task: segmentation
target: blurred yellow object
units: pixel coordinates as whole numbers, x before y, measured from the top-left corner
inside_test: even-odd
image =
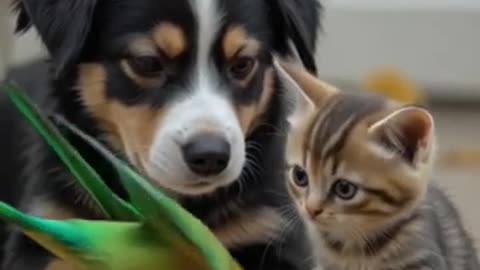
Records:
[[[451,169],[480,169],[480,149],[454,149],[456,150],[451,150],[445,153],[438,161],[442,168]]]
[[[403,103],[412,103],[420,105],[425,105],[426,102],[424,94],[420,88],[405,75],[395,68],[382,68],[372,72],[362,84],[362,88],[367,91],[369,91]]]

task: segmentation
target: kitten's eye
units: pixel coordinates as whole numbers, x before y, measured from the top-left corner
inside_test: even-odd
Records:
[[[132,57],[128,59],[128,63],[131,68],[135,73],[144,77],[150,77],[148,78],[156,77],[162,74],[164,70],[164,66],[163,59],[158,56],[138,56],[136,57]]]
[[[248,77],[256,66],[256,61],[254,58],[250,57],[239,57],[231,64],[229,68],[229,72],[232,77],[237,80],[242,80]]]
[[[358,186],[345,179],[340,179],[335,182],[333,187],[333,191],[335,195],[344,200],[350,200],[354,198],[358,191]]]
[[[292,177],[296,185],[300,187],[307,187],[309,183],[309,180],[308,175],[305,170],[301,167],[297,165],[295,165],[292,169]]]

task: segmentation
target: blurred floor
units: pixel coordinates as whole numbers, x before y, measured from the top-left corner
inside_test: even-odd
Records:
[[[433,111],[436,122],[437,131],[439,138],[439,153],[435,179],[444,187],[449,195],[457,204],[473,237],[477,240],[477,245],[480,254],[480,143],[480,102],[476,107],[472,106],[463,106],[434,107]]]

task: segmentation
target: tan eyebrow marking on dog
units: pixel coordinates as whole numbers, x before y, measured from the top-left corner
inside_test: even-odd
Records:
[[[261,46],[259,41],[252,37],[250,37],[243,27],[239,26],[230,26],[224,35],[223,42],[223,48],[224,54],[227,59],[232,59],[237,53],[241,52],[248,55],[253,55],[257,54]]]
[[[184,32],[179,26],[168,22],[164,22],[154,28],[153,33],[153,39],[159,48],[161,48],[166,55],[172,58],[174,58],[180,55],[186,50],[187,44]]]

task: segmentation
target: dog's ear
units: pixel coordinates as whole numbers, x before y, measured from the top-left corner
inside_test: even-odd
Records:
[[[17,25],[16,32],[22,32],[28,30],[31,26],[35,27],[51,56],[54,70],[56,76],[60,76],[62,72],[70,66],[80,55],[90,32],[95,8],[98,0],[16,0],[13,5],[18,12]]]
[[[289,42],[292,41],[300,59],[307,70],[316,75],[317,71],[315,56],[317,36],[320,31],[321,6],[319,0],[266,0],[270,7],[271,17],[274,27],[277,32],[276,46],[275,50],[282,55],[296,53],[291,50]]]

